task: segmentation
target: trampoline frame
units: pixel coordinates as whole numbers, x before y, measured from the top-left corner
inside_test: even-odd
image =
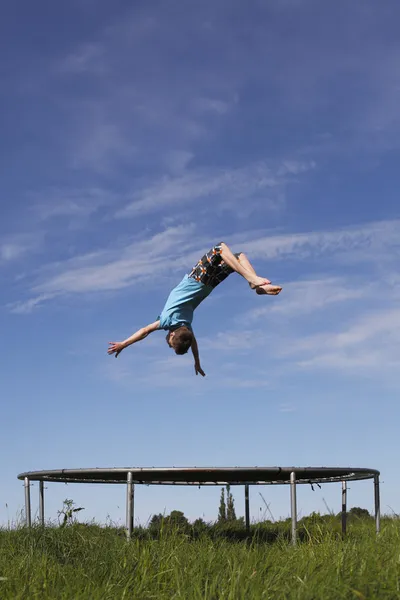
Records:
[[[129,467],[115,468],[69,469],[33,471],[19,474],[18,479],[24,481],[25,499],[25,522],[28,527],[32,525],[30,485],[32,481],[39,481],[39,523],[45,525],[44,482],[81,483],[126,484],[126,524],[127,538],[131,539],[134,520],[134,501],[135,485],[183,485],[206,486],[244,485],[245,491],[245,520],[246,532],[250,531],[249,486],[254,485],[290,485],[291,527],[291,540],[294,545],[297,539],[297,484],[342,483],[341,495],[342,503],[341,519],[342,535],[346,535],[347,521],[347,481],[374,479],[375,530],[378,535],[380,528],[380,491],[379,480],[380,472],[374,469],[343,467],[223,467],[163,468],[147,467],[143,468]]]

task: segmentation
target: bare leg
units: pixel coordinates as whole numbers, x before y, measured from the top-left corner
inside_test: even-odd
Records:
[[[221,245],[221,256],[225,263],[229,265],[233,270],[243,276],[248,282],[251,288],[256,290],[256,293],[260,295],[275,295],[279,294],[282,288],[280,286],[272,285],[269,279],[258,277],[253,267],[245,254],[241,253],[238,260],[232,253],[228,246],[222,242]]]
[[[222,242],[221,245],[221,256],[224,262],[236,272],[243,276],[247,280],[249,284],[255,287],[263,285],[270,284],[270,282],[268,279],[260,277],[255,273],[254,269],[248,270],[234,255],[226,244]]]
[[[279,294],[282,289],[280,286],[274,285],[270,283],[268,284],[256,287],[251,284],[249,284],[251,288],[255,290],[257,294],[262,295],[266,294],[269,295],[275,295]],[[248,270],[256,273],[247,256],[243,253],[241,253],[238,259],[243,266]]]
[[[238,258],[239,262],[248,270],[256,274],[256,272],[254,269],[254,268],[248,259],[247,255],[241,252]]]

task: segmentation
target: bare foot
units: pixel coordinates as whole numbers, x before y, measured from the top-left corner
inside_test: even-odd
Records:
[[[252,282],[249,282],[249,285],[253,290],[260,286],[263,286],[267,284],[271,284],[271,281],[268,279],[256,276]]]
[[[258,295],[277,295],[282,291],[282,287],[281,287],[277,285],[269,284],[265,284],[267,285],[256,286],[255,290]]]

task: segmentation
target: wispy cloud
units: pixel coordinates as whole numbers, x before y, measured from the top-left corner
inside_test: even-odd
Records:
[[[394,140],[391,130],[400,123],[396,112],[397,80],[394,75],[398,56],[397,45],[388,46],[384,34],[385,18],[376,18],[371,10],[347,6],[346,19],[332,30],[331,24],[336,18],[337,9],[323,10],[316,6],[310,11],[311,3],[290,3],[298,18],[299,27],[288,40],[285,27],[287,10],[283,3],[278,7],[259,7],[257,24],[249,11],[237,11],[244,26],[252,27],[251,40],[245,41],[232,23],[226,20],[226,1],[213,6],[206,2],[178,15],[160,6],[156,14],[147,6],[125,10],[110,23],[93,33],[92,39],[80,42],[57,63],[61,78],[82,82],[83,78],[95,77],[95,94],[86,85],[80,102],[73,103],[67,116],[70,164],[79,169],[93,169],[98,173],[115,167],[118,162],[150,166],[161,165],[172,144],[182,152],[195,153],[197,142],[207,140],[212,143],[218,131],[217,122],[229,122],[229,129],[238,133],[243,115],[248,121],[248,90],[255,86],[261,102],[254,110],[260,130],[268,129],[270,136],[276,121],[284,128],[288,111],[302,119],[305,113],[325,115],[327,111],[340,120],[341,127],[332,126],[328,118],[319,119],[325,124],[300,145],[299,151],[316,143],[319,150],[342,152],[356,143],[361,152],[369,136],[371,148],[378,137]],[[177,38],[176,29],[184,28],[187,34],[184,38]],[[203,48],[200,59],[193,50],[198,45]],[[275,101],[283,111],[274,109],[271,92]],[[336,89],[343,90],[339,99],[332,91]],[[347,83],[350,73],[354,82],[354,88]],[[340,31],[341,48],[335,44]],[[314,59],[317,46],[320,60]],[[178,60],[190,54],[190,60]],[[365,29],[370,32],[365,43]],[[269,60],[273,51],[274,61]]]
[[[242,168],[217,170],[207,169],[188,172],[181,176],[173,178],[167,177],[158,182],[136,192],[133,201],[116,213],[116,217],[126,218],[187,204],[191,204],[201,201],[216,206],[215,202],[218,198],[217,210],[229,207],[234,210],[235,202],[246,200],[247,205],[258,202],[264,198],[264,209],[275,207],[276,197],[270,192],[278,187],[280,192],[287,182],[291,175],[298,174],[314,168],[314,161],[307,162],[287,161],[274,168],[262,162]]]
[[[42,294],[24,301],[20,301],[12,303],[8,305],[9,310],[13,313],[22,315],[31,313],[35,308],[41,305],[45,302],[55,297],[57,294]]]
[[[289,349],[290,354],[296,355],[299,366],[309,368],[323,368],[347,370],[361,370],[367,373],[394,369],[398,369],[400,362],[398,355],[398,349],[400,342],[400,310],[396,308],[391,310],[374,311],[354,320],[346,329],[340,328],[335,332],[322,333],[297,340]]]
[[[271,315],[273,319],[277,313],[285,317],[297,317],[322,309],[326,309],[329,305],[348,302],[363,298],[367,298],[379,291],[379,284],[373,283],[366,283],[364,279],[357,282],[356,278],[333,277],[327,278],[314,279],[285,283],[284,290],[278,301],[273,303],[269,302],[265,305],[249,312],[245,319],[251,322]]]
[[[132,161],[137,151],[137,147],[119,122],[104,115],[98,114],[96,115],[94,110],[88,117],[84,117],[77,133],[70,136],[71,146],[71,150],[69,154],[70,166],[75,169],[90,169],[99,173],[111,173],[117,168]]]
[[[170,44],[175,45],[177,40],[173,31],[178,22],[160,6],[156,16],[147,6],[124,11],[109,24],[96,32],[92,40],[79,43],[60,60],[55,61],[59,79],[83,86],[81,97],[76,96],[67,107],[62,103],[68,126],[64,143],[68,148],[69,165],[77,169],[111,172],[123,163],[127,166],[155,167],[162,165],[172,145],[181,152],[191,153],[193,142],[212,136],[216,119],[224,118],[237,100],[230,86],[218,79],[210,85],[210,71],[206,62],[195,69],[185,67],[184,61],[177,60]],[[87,83],[94,82],[94,90]],[[197,29],[197,21],[192,24]]]
[[[28,247],[26,245],[20,244],[13,242],[4,242],[0,244],[0,260],[6,262],[13,260],[21,256],[28,251]]]
[[[102,372],[103,376],[122,385],[130,385],[133,380],[136,386],[148,386],[164,388],[176,388],[180,390],[186,385],[190,393],[204,394],[204,390],[209,390],[211,378],[213,389],[262,389],[267,387],[271,384],[262,372],[255,374],[251,373],[246,377],[241,377],[234,373],[228,375],[220,372],[219,365],[213,364],[205,377],[195,375],[193,360],[191,353],[179,357],[173,354],[162,358],[166,352],[170,352],[163,340],[159,340],[160,353],[152,351],[151,360],[141,362],[139,368],[136,360],[133,365],[128,357],[124,357],[124,364],[115,364],[112,360]],[[214,378],[215,370],[218,370],[218,377]],[[156,370],[158,378],[153,378]]]
[[[220,99],[215,98],[211,98],[199,97],[194,102],[194,108],[200,112],[206,112],[215,113],[219,115],[222,115],[228,112],[231,106],[231,103]]]
[[[352,236],[350,246],[347,236],[341,237],[338,231],[337,239],[342,239],[344,248],[335,246],[331,257],[328,253],[325,264],[328,268],[337,251],[354,252],[358,260],[369,261],[367,268],[363,270],[353,256],[348,256],[353,268],[346,275],[303,280],[287,283],[281,295],[271,302],[266,298],[262,306],[234,320],[235,326],[227,331],[218,333],[208,340],[200,340],[205,349],[215,349],[226,356],[240,354],[257,353],[256,365],[261,353],[263,360],[274,361],[273,376],[280,377],[299,369],[309,372],[324,370],[355,376],[375,377],[383,372],[395,376],[399,366],[398,349],[400,342],[399,279],[396,272],[380,268],[387,258],[392,269],[394,250],[398,244],[394,229],[374,225],[366,227]],[[314,256],[320,251],[326,252],[327,245],[325,240],[313,249]],[[360,253],[359,242],[370,250],[367,257]]]
[[[363,263],[362,262],[381,259],[385,253],[386,258],[396,259],[400,250],[400,220],[390,220],[368,223],[360,226],[346,227],[330,231],[319,231],[281,235],[272,235],[256,239],[248,240],[243,235],[242,248],[252,256],[256,256],[260,258],[277,260],[286,259],[302,260],[307,258],[311,259],[316,257],[329,256],[341,257],[342,261]]]
[[[64,217],[79,218],[91,215],[100,207],[111,203],[116,195],[101,188],[89,188],[83,189],[66,188],[52,188],[43,190],[39,193],[30,193],[29,196],[31,203],[32,212],[36,215],[39,220],[47,220],[56,217]]]
[[[90,42],[81,45],[73,52],[67,55],[57,66],[58,72],[65,74],[73,74],[78,75],[83,74],[88,75],[101,74],[105,74],[105,68],[104,53],[104,49],[103,45],[99,43]]]
[[[344,374],[356,377],[360,375],[367,377],[381,377],[383,373],[396,377],[400,363],[398,352],[400,341],[400,310],[396,308],[390,309],[376,309],[368,312],[362,304],[345,313],[330,313],[330,317],[326,321],[326,328],[320,327],[319,333],[311,334],[307,332],[308,326],[313,329],[313,320],[300,320],[297,326],[289,329],[280,321],[268,327],[268,335],[262,334],[258,329],[243,331],[235,331],[219,332],[215,338],[207,340],[200,339],[200,347],[209,350],[216,350],[225,357],[230,355],[235,357],[239,354],[257,354],[252,363],[254,367],[268,361],[269,366],[267,371],[274,380],[284,378],[300,370],[310,373],[324,371],[335,372],[338,376]],[[285,405],[281,410],[290,411]],[[248,343],[251,339],[252,345]]]
[[[145,239],[141,238],[127,245],[113,246],[48,266],[43,273],[52,274],[33,284],[29,292],[37,297],[45,297],[63,294],[79,294],[97,291],[114,291],[123,289],[138,281],[151,282],[155,275],[165,274],[165,257],[168,256],[168,275],[187,269],[209,245],[210,241],[197,236],[195,225],[175,225]],[[325,257],[325,261],[345,260],[354,266],[367,263],[369,269],[367,286],[371,284],[372,270],[381,270],[386,261],[391,264],[396,258],[400,245],[400,221],[385,221],[351,228],[339,229],[335,231],[270,236],[251,238],[254,234],[240,234],[242,241],[239,246],[247,251],[251,258],[300,261],[299,259],[308,257],[315,258]],[[287,304],[282,300],[282,308],[277,302],[274,310],[285,312],[296,310],[308,313],[307,304],[314,308],[358,298],[368,290],[343,279],[322,277],[320,283],[309,279],[299,284],[289,283]],[[240,343],[232,338],[230,346],[253,344],[253,340],[242,335]]]
[[[253,329],[242,329],[238,331],[231,331],[219,332],[212,337],[206,338],[200,338],[199,343],[202,349],[207,351],[210,350],[237,354],[246,353],[251,349],[263,345],[265,341],[261,332]]]
[[[327,293],[318,287],[325,285],[321,279],[315,287],[316,297],[314,303],[311,297],[311,306],[304,309],[300,298],[297,302],[290,297],[286,308],[283,296],[280,306],[272,307],[269,312],[262,309],[262,317],[282,333],[276,337],[272,356],[287,367],[305,369],[309,371],[325,369],[352,374],[362,373],[373,376],[380,373],[390,371],[394,374],[399,367],[398,349],[400,342],[400,311],[397,307],[399,295],[398,282],[389,283],[381,279],[371,282],[366,275],[363,280],[360,276],[353,291],[346,286],[343,294],[335,297],[329,295],[329,286],[333,282],[328,282]],[[287,317],[291,317],[290,325],[286,328]],[[269,349],[265,343],[265,351]],[[349,277],[348,284],[352,281]]]
[[[39,231],[35,235],[29,234],[23,234],[7,235],[0,238],[0,264],[2,263],[6,264],[22,258],[27,255],[27,254],[37,250],[42,243],[43,239],[43,234]]]
[[[64,294],[81,294],[93,292],[120,290],[129,286],[138,281],[147,281],[154,282],[154,275],[168,276],[173,270],[186,265],[188,251],[193,251],[193,243],[196,243],[193,234],[194,228],[188,225],[172,227],[147,239],[140,239],[122,248],[112,248],[76,257],[63,262],[47,266],[45,272],[54,273],[39,283],[32,284],[31,293],[36,295],[32,298],[15,303],[11,307],[13,312],[27,312],[49,298]],[[178,253],[176,239],[180,240]],[[168,256],[168,268],[166,271],[166,256]]]
[[[171,150],[166,153],[164,160],[164,163],[168,173],[175,175],[180,174],[184,171],[190,162],[194,158],[194,154],[191,152],[183,150]]]

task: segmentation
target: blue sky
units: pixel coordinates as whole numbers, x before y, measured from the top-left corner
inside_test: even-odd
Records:
[[[399,159],[400,140],[399,5],[393,0],[380,5],[371,0],[323,3],[318,0],[149,2],[72,0],[68,3],[26,2],[6,6],[1,23],[0,254],[1,398],[2,489],[0,503],[0,522],[15,519],[22,506],[23,490],[15,475],[22,471],[55,468],[126,466],[345,465],[373,467],[382,470],[382,509],[400,511],[395,452],[399,418],[400,278],[398,268],[400,244]],[[210,246],[221,240],[248,254],[258,273],[285,287],[277,298],[255,296],[239,276],[232,276],[199,307],[194,323],[206,379],[195,377],[190,356],[175,357],[159,332],[115,358],[106,356],[107,342],[122,339],[157,317],[171,288]],[[219,489],[138,488],[136,518],[144,523],[152,513],[181,509],[190,517],[217,518]],[[83,518],[124,520],[123,488],[55,485],[47,489],[48,516],[54,518],[64,498],[70,497],[86,508]],[[300,489],[299,513],[340,509],[340,486],[327,485],[321,490]],[[289,514],[288,488],[261,489],[276,517]],[[353,483],[349,492],[349,504],[373,508],[372,483]],[[251,494],[253,519],[263,514],[263,503],[256,489]],[[242,491],[235,492],[238,513],[244,514]],[[34,510],[38,485],[32,487]]]

